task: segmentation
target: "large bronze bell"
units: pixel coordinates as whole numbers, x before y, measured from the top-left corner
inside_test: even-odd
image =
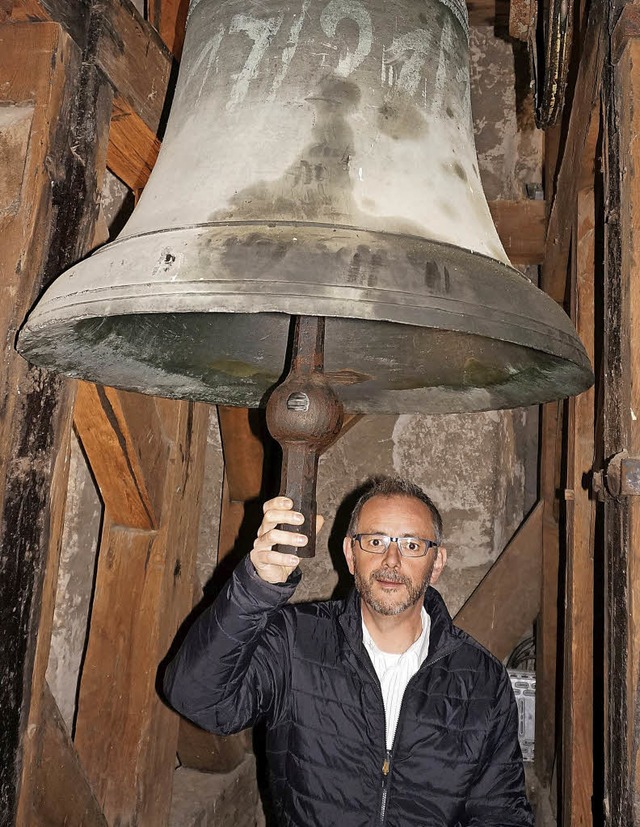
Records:
[[[319,452],[340,428],[343,407],[358,412],[426,412],[474,411],[531,404],[579,392],[592,384],[591,366],[570,321],[556,303],[510,265],[495,230],[481,186],[473,138],[468,67],[468,26],[465,0],[263,0],[192,0],[180,73],[162,150],[140,203],[118,239],[59,277],[32,311],[19,337],[19,349],[35,363],[108,385],[165,396],[244,406],[261,406],[272,393],[267,412],[268,427],[283,447],[283,489],[306,516],[311,541],[300,554],[314,555],[315,477]],[[286,380],[273,392],[288,363],[292,368]]]
[[[154,394],[249,406],[259,406],[284,371],[291,315],[326,316],[325,375],[349,411],[422,412],[472,411],[530,404],[579,392],[592,382],[591,366],[570,322],[556,304],[509,264],[494,227],[481,186],[473,140],[468,71],[468,22],[464,0],[301,0],[297,2],[192,0],[180,75],[161,153],[138,206],[118,239],[68,271],[53,284],[30,315],[18,339],[21,352],[36,363],[102,383]]]

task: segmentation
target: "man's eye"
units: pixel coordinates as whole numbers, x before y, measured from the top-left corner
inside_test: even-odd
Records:
[[[376,537],[372,537],[371,539],[370,537],[370,544],[375,547],[376,547],[382,544],[382,542],[380,538]]]
[[[418,543],[414,541],[407,541],[406,546],[408,550],[413,551],[417,551],[419,548],[419,543]]]

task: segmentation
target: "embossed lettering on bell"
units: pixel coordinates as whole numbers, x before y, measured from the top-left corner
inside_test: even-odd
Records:
[[[293,3],[196,0],[191,5],[182,64],[168,126],[156,167],[137,207],[118,239],[60,277],[40,301],[22,332],[18,346],[32,361],[103,383],[156,394],[231,404],[258,405],[284,371],[290,315],[326,316],[325,371],[348,410],[369,412],[482,410],[528,404],[577,393],[592,383],[591,367],[569,319],[553,301],[510,265],[496,232],[480,182],[471,120],[467,12],[461,0],[406,2],[348,0],[303,0]]]

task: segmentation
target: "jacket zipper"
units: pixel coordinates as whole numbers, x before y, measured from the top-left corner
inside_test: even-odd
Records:
[[[379,826],[383,827],[385,822],[389,793],[393,756],[405,706],[405,700],[407,692],[411,683],[422,669],[432,665],[447,656],[450,652],[446,651],[430,661],[425,661],[407,684],[403,695],[391,749],[385,749],[385,758],[382,767],[382,790],[381,803],[379,813]],[[384,713],[385,727],[385,744],[386,742],[386,712]],[[384,701],[383,703],[383,713],[384,711]]]
[[[390,776],[392,756],[392,750],[387,749],[385,752],[385,759],[382,768],[382,792],[379,816],[379,821],[380,825],[383,825],[385,821],[389,787]]]

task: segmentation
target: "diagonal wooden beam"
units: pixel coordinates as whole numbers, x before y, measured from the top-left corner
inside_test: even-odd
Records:
[[[152,530],[158,527],[169,448],[165,439],[154,398],[95,385],[85,382],[79,382],[74,415],[74,425],[88,459],[106,508],[115,524],[145,530]]]
[[[538,613],[540,604],[542,529],[543,503],[539,502],[532,511],[483,579],[456,615],[454,623],[469,633],[500,660],[506,658],[531,627]]]
[[[26,825],[64,825],[68,827],[108,827],[106,819],[93,793],[49,686],[45,681],[41,709],[41,719],[38,727],[35,759],[32,766],[31,797],[25,808]]]

